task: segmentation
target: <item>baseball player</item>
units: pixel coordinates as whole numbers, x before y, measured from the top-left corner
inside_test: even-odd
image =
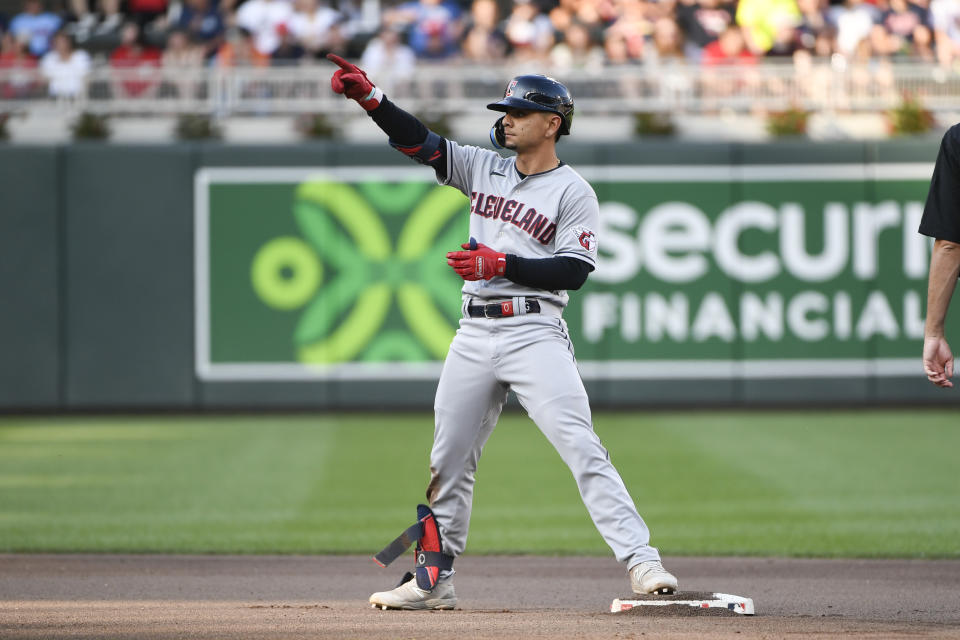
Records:
[[[446,255],[449,266],[464,279],[461,321],[445,361],[435,398],[435,436],[431,453],[427,505],[418,505],[418,520],[375,558],[384,566],[417,542],[415,574],[407,574],[396,589],[372,594],[370,602],[383,609],[453,609],[456,604],[453,562],[465,549],[472,504],[474,478],[482,448],[493,431],[510,389],[573,473],[589,515],[619,561],[625,563],[635,593],[674,593],[678,580],[662,566],[658,550],[649,545],[649,531],[593,429],[588,399],[577,369],[572,346],[562,312],[568,300],[567,291],[579,289],[597,263],[598,200],[590,184],[558,158],[555,146],[560,136],[569,134],[575,107],[567,88],[555,80],[541,75],[523,75],[510,80],[502,99],[487,106],[503,114],[491,129],[491,143],[516,153],[507,159],[492,151],[448,141],[390,102],[360,68],[332,54],[327,57],[340,67],[331,78],[332,90],[357,101],[388,136],[390,144],[413,159],[434,169],[439,182],[462,191],[470,200],[470,241]]]

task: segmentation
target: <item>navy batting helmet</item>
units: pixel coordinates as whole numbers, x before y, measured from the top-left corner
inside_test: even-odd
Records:
[[[552,78],[542,75],[522,75],[514,78],[509,82],[501,100],[487,105],[488,109],[504,112],[511,108],[551,112],[560,116],[562,121],[559,131],[560,136],[569,134],[574,112],[574,103],[570,92],[563,84]]]

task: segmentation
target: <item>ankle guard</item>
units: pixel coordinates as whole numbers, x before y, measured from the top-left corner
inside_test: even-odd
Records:
[[[454,556],[443,553],[441,535],[432,510],[428,506],[420,504],[417,508],[418,521],[372,558],[382,567],[386,567],[407,550],[413,542],[417,542],[415,556],[415,572],[418,588],[429,591],[435,587],[441,570],[448,570],[453,567]]]
[[[427,138],[420,145],[407,146],[403,146],[396,143],[391,140],[389,142],[391,146],[400,151],[418,163],[426,165],[438,159],[441,155],[439,147],[443,139],[440,135],[428,130]]]

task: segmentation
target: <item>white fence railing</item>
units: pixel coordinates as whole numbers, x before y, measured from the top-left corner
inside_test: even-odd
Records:
[[[749,67],[706,67],[681,65],[620,67],[554,73],[572,90],[578,113],[597,115],[642,112],[709,113],[724,111],[747,113],[796,107],[812,111],[878,111],[897,105],[908,93],[932,111],[960,110],[960,73],[931,64],[893,64],[877,61],[861,66],[814,61],[806,65],[765,64]],[[345,100],[330,91],[328,64],[292,67],[218,69],[178,69],[122,70],[97,67],[83,79],[80,90],[73,96],[49,97],[49,84],[38,70],[0,69],[0,112],[77,112],[148,115],[199,112],[221,115],[289,114],[311,112],[336,113],[350,108]],[[464,113],[502,94],[504,84],[518,69],[452,65],[420,65],[414,77],[405,81],[378,76],[377,83],[403,106],[417,112]]]

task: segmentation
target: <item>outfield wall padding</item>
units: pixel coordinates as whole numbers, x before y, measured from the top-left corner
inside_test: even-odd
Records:
[[[45,147],[11,147],[0,145],[0,285],[0,409],[44,409],[62,407],[62,386],[61,321],[64,316],[61,306],[62,248],[64,239],[61,233],[60,204],[61,149]]]
[[[192,195],[188,186],[193,175],[193,152],[177,147],[121,147],[76,145],[65,149],[63,187],[67,278],[65,299],[67,306],[65,367],[65,407],[84,409],[114,406],[188,408],[195,406],[196,392],[192,371]]]

